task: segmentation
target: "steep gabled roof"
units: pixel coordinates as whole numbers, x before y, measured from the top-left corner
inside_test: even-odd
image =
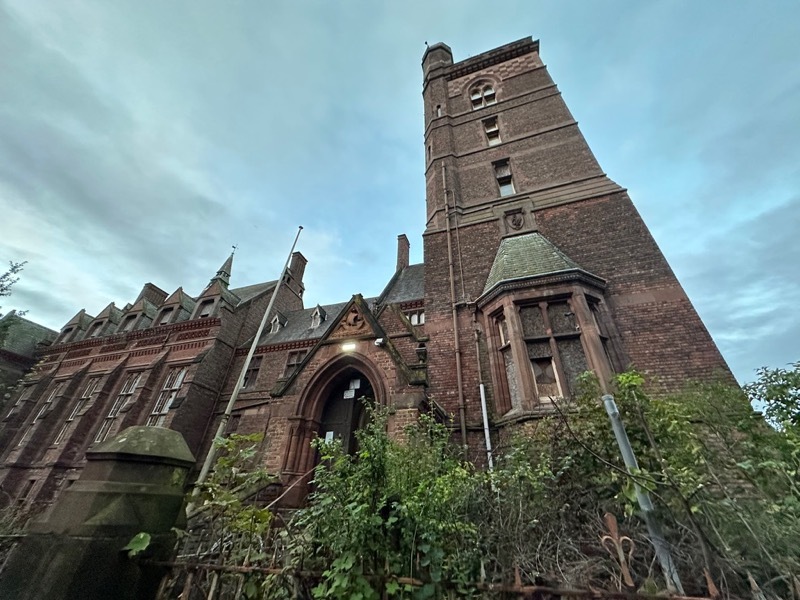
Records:
[[[72,319],[65,324],[64,328],[71,326],[76,326],[80,329],[86,329],[91,323],[94,319],[94,317],[86,313],[85,309],[81,309]]]
[[[195,308],[195,300],[183,291],[182,287],[180,287],[168,297],[161,306],[164,307],[177,305],[190,313]]]
[[[560,250],[539,232],[533,232],[517,236],[505,238],[501,241],[483,291],[484,295],[501,282],[531,278],[567,271],[586,271]]]
[[[230,291],[240,299],[240,304],[247,302],[255,297],[273,289],[278,280],[276,280],[231,289]]]
[[[114,302],[112,302],[108,305],[95,317],[94,321],[101,320],[108,320],[116,324],[120,321],[123,311],[116,307]]]
[[[421,263],[403,268],[391,281],[381,296],[380,300],[382,304],[392,304],[424,299],[424,277],[425,265]]]

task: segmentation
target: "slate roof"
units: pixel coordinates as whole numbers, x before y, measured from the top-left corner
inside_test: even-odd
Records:
[[[581,267],[538,232],[502,239],[483,291],[484,294],[501,282],[506,281],[541,276],[554,273],[572,270],[583,270]]]
[[[350,301],[327,305],[317,305],[310,308],[286,313],[282,313],[286,319],[286,323],[276,333],[270,333],[267,325],[258,345],[270,345],[310,339],[318,339],[325,335],[332,326],[337,322],[337,318],[343,309]],[[317,328],[311,328],[312,315],[319,306],[327,316]],[[373,312],[377,298],[367,298],[363,300]]]
[[[0,327],[6,330],[4,336],[0,330],[0,348],[21,356],[33,357],[37,344],[42,342],[51,343],[56,339],[59,333],[18,315],[12,310],[0,319]]]
[[[405,302],[422,299],[424,298],[424,263],[407,266],[403,269],[390,285],[390,288],[382,294],[381,301],[382,304],[391,304]]]
[[[230,291],[240,299],[240,304],[246,302],[260,294],[273,288],[277,282],[277,280],[270,281],[237,288],[232,288]]]
[[[273,334],[269,332],[269,322],[264,331],[258,345],[285,343],[283,342],[320,338],[328,331],[347,302],[342,302],[320,307],[327,313],[327,318],[316,328],[311,329],[312,315],[317,306],[301,310],[284,313],[286,324]]]

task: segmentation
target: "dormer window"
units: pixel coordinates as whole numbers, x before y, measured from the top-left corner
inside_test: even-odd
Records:
[[[163,309],[159,318],[158,325],[165,325],[169,323],[174,311],[174,307],[168,307]]]
[[[92,325],[91,329],[90,329],[88,337],[90,338],[94,338],[99,336],[101,332],[104,321],[98,321]]]
[[[133,330],[137,318],[137,314],[133,314],[126,317],[126,318],[121,329],[122,332],[129,332]]]
[[[491,105],[496,104],[496,95],[492,86],[484,82],[473,87],[470,93],[470,98],[473,110],[476,110]]]
[[[64,329],[61,335],[61,338],[58,343],[65,343],[69,341],[72,337],[74,332],[74,328],[73,327],[69,327]]]
[[[276,315],[271,321],[270,334],[273,334],[278,332],[281,326],[280,318]]]
[[[320,326],[322,322],[326,319],[326,315],[325,311],[321,309],[318,305],[312,314],[311,329],[316,328]]]
[[[206,318],[210,317],[213,311],[214,303],[213,298],[208,300],[204,300],[201,304],[198,313],[197,318]]]

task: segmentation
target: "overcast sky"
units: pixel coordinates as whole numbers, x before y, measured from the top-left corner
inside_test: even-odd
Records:
[[[604,170],[628,191],[740,381],[752,380],[757,366],[782,366],[799,359],[800,236],[800,4],[796,0],[672,2],[396,1],[70,1],[0,0],[0,260],[28,261],[19,284],[2,309],[28,309],[30,318],[57,330],[82,307],[95,315],[111,301],[124,307],[148,280],[170,293],[179,286],[196,296],[237,243],[232,286],[277,278],[299,224],[305,226],[298,248],[308,259],[306,305],[343,301],[355,292],[377,296],[393,272],[397,234],[410,236],[413,262],[421,262],[424,219],[423,131],[420,64],[425,42],[446,42],[457,61],[529,35],[541,40],[541,55]]]

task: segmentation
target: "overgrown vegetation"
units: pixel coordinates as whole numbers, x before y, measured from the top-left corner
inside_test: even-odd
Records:
[[[479,471],[461,460],[446,428],[424,415],[401,443],[386,435],[387,411],[375,408],[369,425],[358,433],[359,450],[351,457],[337,443],[316,442],[321,459],[307,507],[296,512],[290,523],[267,534],[269,511],[237,505],[227,489],[209,490],[208,501],[241,510],[243,517],[229,520],[229,531],[244,532],[255,545],[245,557],[248,565],[260,558],[263,569],[241,577],[244,598],[302,597],[363,599],[384,598],[430,598],[492,595],[488,584],[530,584],[613,590],[626,589],[624,572],[628,570],[635,590],[661,591],[665,586],[635,502],[634,481],[650,492],[687,594],[709,595],[707,575],[725,597],[753,597],[753,584],[764,598],[789,598],[800,593],[800,440],[797,426],[800,364],[790,370],[762,371],[759,381],[745,390],[778,428],[769,428],[739,389],[718,385],[695,386],[677,397],[652,399],[644,391],[642,378],[633,372],[617,377],[615,395],[641,469],[631,476],[625,469],[595,385],[587,377],[582,395],[569,404],[558,403],[550,416],[525,424],[514,439],[502,440],[494,472]],[[606,512],[616,516],[623,549],[622,559],[609,535]]]

